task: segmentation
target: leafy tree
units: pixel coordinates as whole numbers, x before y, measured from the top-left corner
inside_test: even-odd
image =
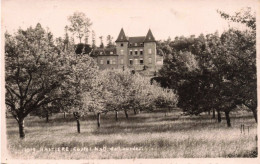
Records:
[[[95,83],[94,79],[95,80],[98,74],[98,68],[95,61],[90,57],[88,55],[84,55],[66,54],[63,59],[64,59],[64,65],[67,67],[68,71],[66,78],[69,79],[64,83],[63,88],[64,86],[63,91],[66,96],[66,99],[64,99],[62,106],[68,109],[64,109],[72,113],[77,122],[77,125],[78,133],[80,133],[80,117],[84,115],[88,110],[89,109],[85,107],[85,95],[90,92],[93,93],[93,86]]]
[[[84,92],[83,101],[84,108],[91,112],[94,112],[97,117],[97,124],[99,128],[100,126],[100,118],[102,113],[106,113],[112,110],[108,107],[108,103],[109,105],[111,100],[112,102],[112,94],[113,93],[109,92],[108,87],[110,87],[110,83],[105,83],[108,82],[109,82],[106,70],[104,71],[102,71],[98,72],[98,75],[96,75],[91,84],[91,88],[88,92]]]
[[[76,45],[76,48],[75,53],[78,54],[89,54],[91,52],[92,48],[89,46],[91,45],[85,44],[80,43]]]
[[[116,47],[115,46],[113,42],[113,37],[110,35],[108,35],[107,38],[107,46],[108,48],[112,47]]]
[[[5,36],[5,78],[6,98],[5,102],[9,111],[18,123],[20,138],[25,138],[24,127],[24,119],[32,112],[38,110],[53,102],[60,101],[64,95],[60,91],[66,70],[64,70],[61,64],[62,57],[56,53],[55,54],[53,40],[51,33],[47,33],[41,26],[40,24],[37,24],[35,28],[30,27],[26,30],[19,29],[17,33],[13,36],[6,33]]]
[[[252,11],[251,7],[246,7],[248,8],[244,8],[240,10],[241,11],[235,13],[235,15],[230,15],[224,12],[219,10],[217,11],[221,16],[221,17],[225,19],[233,22],[237,22],[243,24],[244,24],[248,27],[254,31],[256,30],[256,13]]]
[[[233,94],[236,99],[239,103],[242,103],[250,109],[253,113],[256,123],[257,121],[257,95],[256,64],[256,14],[249,8],[244,8],[240,12],[236,12],[234,16],[225,13],[220,11],[218,11],[223,18],[231,21],[240,23],[244,24],[249,28],[242,31],[232,28],[222,34],[221,38],[223,43],[226,56],[224,57],[228,57],[228,64],[231,68],[226,76],[227,81],[230,82],[230,86],[232,87]]]
[[[254,20],[253,16],[248,16],[248,11],[243,17],[243,13],[238,13],[235,17],[224,14],[224,17],[233,20],[236,18],[237,22],[245,23],[250,29],[242,31],[234,29],[230,29],[226,31],[219,37],[217,31],[215,34],[201,35],[199,37],[186,39],[183,37],[177,38],[169,44],[173,47],[174,53],[166,58],[165,64],[161,70],[159,79],[164,80],[163,86],[176,89],[178,91],[179,99],[178,106],[183,108],[185,112],[192,114],[196,114],[213,109],[216,109],[218,113],[218,120],[221,121],[220,112],[221,111],[225,112],[228,127],[231,127],[229,113],[239,105],[243,104],[252,110],[256,121],[257,121],[256,112],[257,103],[256,92],[256,62],[255,33],[253,20]],[[184,58],[181,51],[189,51],[194,55]],[[240,19],[247,19],[245,20],[238,20]],[[190,63],[197,63],[195,65]]]
[[[78,39],[79,37],[79,41],[81,44],[81,40],[84,36],[87,37],[89,30],[89,29],[92,24],[91,20],[88,18],[87,17],[83,12],[74,12],[73,15],[72,15],[68,17],[68,21],[70,22],[69,31],[73,33],[74,35],[75,33]]]

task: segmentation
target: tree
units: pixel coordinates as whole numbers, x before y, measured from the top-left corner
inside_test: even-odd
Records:
[[[60,106],[55,105],[54,103],[52,103],[45,105],[41,106],[38,110],[33,111],[29,114],[34,115],[35,115],[41,118],[45,118],[46,119],[46,123],[50,122],[49,121],[49,118],[52,114],[59,113],[61,110]]]
[[[46,106],[47,105],[61,100],[64,95],[60,92],[60,88],[65,77],[66,72],[61,63],[62,59],[63,58],[54,51],[54,47],[52,36],[50,32],[48,33],[43,29],[39,23],[33,28],[31,27],[26,30],[19,29],[17,33],[13,36],[6,33],[5,36],[5,79],[6,97],[5,101],[8,110],[16,120],[19,126],[20,139],[25,137],[24,128],[24,120],[30,113]]]
[[[236,16],[230,16],[222,12],[221,14],[224,18],[239,22],[244,23],[250,28],[242,31],[232,28],[225,32],[219,37],[218,33],[204,35],[202,34],[196,38],[192,37],[188,38],[181,37],[176,39],[172,42],[170,44],[173,48],[174,53],[166,58],[164,67],[160,71],[159,81],[164,81],[163,86],[178,90],[179,100],[178,106],[182,108],[186,112],[190,114],[196,114],[213,109],[216,109],[218,113],[218,121],[221,122],[220,111],[225,112],[228,127],[231,127],[229,113],[239,105],[243,104],[252,110],[252,111],[257,122],[257,117],[256,74],[256,44],[254,16],[250,15],[250,11],[246,11],[245,14],[241,13],[236,13]],[[191,52],[192,56],[183,56],[182,52]],[[196,63],[195,65],[191,63]]]
[[[64,55],[64,62],[67,67],[68,71],[66,78],[68,79],[64,85],[63,91],[66,96],[66,99],[61,103],[63,103],[62,107],[67,108],[66,110],[72,113],[73,113],[75,120],[76,118],[77,126],[77,130],[79,134],[80,132],[80,119],[88,110],[89,109],[85,107],[84,101],[86,101],[86,97],[87,93],[93,93],[93,85],[95,85],[95,80],[98,74],[98,68],[94,59],[86,55],[81,54],[77,55],[73,54],[68,54]]]
[[[91,20],[90,19],[86,17],[85,13],[81,12],[74,12],[73,15],[72,15],[68,17],[68,21],[70,22],[69,31],[71,31],[74,35],[75,33],[78,39],[79,37],[79,41],[81,44],[81,40],[83,36],[87,37],[87,35],[89,31],[89,29],[92,24]]]
[[[103,37],[103,36],[98,37],[100,38],[100,48],[104,48]]]
[[[115,45],[113,43],[113,37],[110,35],[108,35],[107,38],[107,46],[108,48],[115,47]]]
[[[218,11],[223,18],[231,21],[240,23],[244,24],[249,28],[242,31],[232,28],[227,31],[223,33],[221,38],[225,48],[226,53],[233,61],[228,63],[232,68],[226,78],[230,81],[230,83],[233,88],[233,94],[236,98],[236,100],[248,107],[253,113],[256,123],[257,121],[257,95],[256,64],[256,14],[249,7],[244,9],[243,8],[240,12],[236,12],[234,16],[225,13],[220,11]]]
[[[100,118],[102,113],[106,113],[110,111],[112,109],[107,107],[109,106],[106,104],[110,104],[112,94],[108,90],[109,84],[111,83],[105,83],[108,82],[107,77],[107,72],[105,71],[100,71],[99,73],[98,71],[98,75],[96,75],[91,84],[91,90],[90,88],[89,92],[84,92],[83,101],[84,99],[83,104],[84,108],[88,110],[90,112],[94,112],[94,113],[97,117],[97,124],[99,128],[100,126]]]
[[[89,54],[91,52],[92,48],[89,46],[91,45],[80,43],[76,45],[76,48],[75,53],[78,54]]]
[[[92,48],[95,49],[96,47],[96,35],[94,30],[92,30]]]

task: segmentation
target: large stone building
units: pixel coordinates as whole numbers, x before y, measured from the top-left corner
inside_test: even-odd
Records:
[[[123,29],[121,30],[118,37],[115,42],[116,42],[115,48],[98,48],[93,51],[91,55],[97,62],[100,69],[122,69],[127,67],[132,70],[139,71],[144,71],[144,70],[152,72],[156,71],[161,67],[163,63],[163,59],[162,54],[157,54],[161,51],[157,51],[156,45],[156,41],[150,29],[149,30],[146,36],[131,37],[127,37]]]

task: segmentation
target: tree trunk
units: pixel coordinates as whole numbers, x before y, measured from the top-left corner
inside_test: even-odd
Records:
[[[219,110],[217,110],[218,118],[218,123],[222,122],[221,121],[221,114]]]
[[[136,116],[137,112],[136,109],[134,109],[134,113]]]
[[[78,118],[77,120],[77,130],[79,134],[80,132],[80,122]]]
[[[228,127],[231,127],[231,124],[229,115],[229,111],[225,111],[225,113],[227,124]]]
[[[116,120],[117,122],[118,120],[118,111],[115,112],[116,116],[115,114]]]
[[[258,119],[257,121],[257,110],[255,109],[251,109],[253,113],[256,123],[257,123]]]
[[[49,114],[47,110],[46,112],[46,123],[50,122],[49,121]]]
[[[78,112],[73,112],[73,114],[77,122],[77,130],[79,134],[80,132],[80,121],[79,120],[80,116]]]
[[[213,109],[213,113],[212,118],[215,119],[215,109]]]
[[[66,112],[64,112],[64,120],[66,117]]]
[[[19,123],[18,121],[19,127],[19,134],[21,139],[25,138],[24,125],[24,118],[19,119]]]
[[[100,115],[102,114],[98,113],[97,117],[97,121],[98,129],[100,126]]]
[[[128,114],[126,109],[125,111],[125,115],[128,120]]]

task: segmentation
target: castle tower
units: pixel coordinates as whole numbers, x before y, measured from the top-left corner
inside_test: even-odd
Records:
[[[127,63],[128,47],[128,40],[124,32],[123,28],[122,28],[116,41],[115,40],[116,44],[116,50],[118,57],[118,68],[122,68],[124,67],[122,66],[127,67]]]
[[[156,42],[154,37],[150,29],[149,30],[144,40],[144,64],[149,70],[154,71],[156,70],[156,52],[157,54],[156,47]]]

